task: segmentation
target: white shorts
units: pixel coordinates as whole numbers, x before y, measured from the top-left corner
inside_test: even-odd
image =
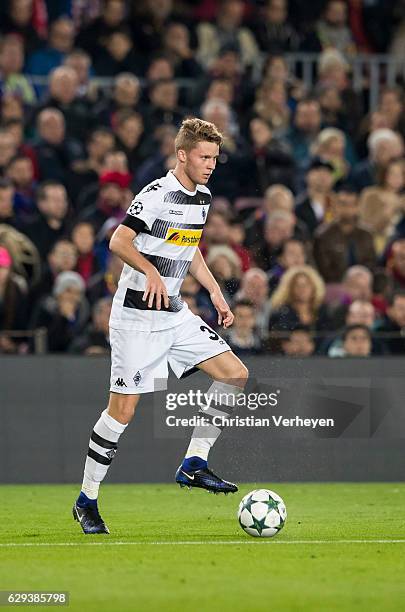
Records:
[[[168,329],[156,331],[125,330],[110,328],[111,360],[111,372],[110,391],[123,394],[141,394],[165,389],[168,376],[168,363],[178,379],[194,371],[195,365],[231,349],[227,343],[198,316],[189,311],[188,315],[181,325]]]

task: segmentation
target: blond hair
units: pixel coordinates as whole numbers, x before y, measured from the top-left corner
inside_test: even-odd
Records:
[[[292,304],[292,287],[298,275],[305,275],[310,281],[314,288],[313,304],[312,305],[314,309],[317,309],[323,301],[325,294],[325,286],[324,282],[319,274],[315,269],[308,265],[304,265],[302,266],[295,266],[286,271],[283,275],[278,286],[271,299],[271,305],[273,309],[278,309],[283,306]]]
[[[175,146],[176,154],[179,149],[189,151],[195,147],[200,142],[210,142],[221,146],[224,137],[213,123],[197,118],[188,118],[183,121],[175,140]]]

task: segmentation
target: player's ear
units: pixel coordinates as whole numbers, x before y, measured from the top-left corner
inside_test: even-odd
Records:
[[[179,149],[177,152],[177,157],[180,162],[185,163],[186,161],[186,151],[182,149]]]

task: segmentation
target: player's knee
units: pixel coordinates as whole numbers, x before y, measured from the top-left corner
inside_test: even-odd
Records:
[[[242,363],[241,363],[234,369],[236,370],[233,377],[235,380],[240,381],[240,385],[239,386],[245,385],[247,381],[249,376],[249,372],[247,367]]]
[[[133,418],[137,401],[137,396],[128,395],[120,394],[115,394],[111,396],[110,401],[108,408],[108,412],[112,417],[118,421],[123,424],[128,424]]]

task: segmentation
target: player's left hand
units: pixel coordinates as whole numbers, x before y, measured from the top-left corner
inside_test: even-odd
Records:
[[[222,325],[225,329],[231,326],[234,320],[234,316],[229,306],[223,296],[221,292],[214,292],[210,294],[211,300],[218,313],[218,325]]]

